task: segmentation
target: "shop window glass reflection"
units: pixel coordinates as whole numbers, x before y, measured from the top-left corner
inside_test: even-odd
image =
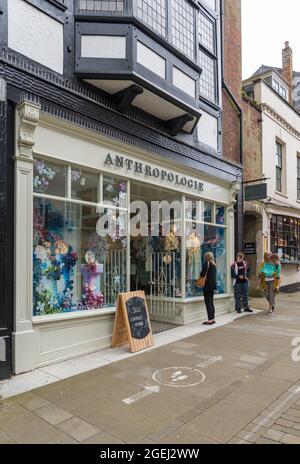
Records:
[[[204,202],[203,207],[202,217],[202,221],[208,223],[213,223],[213,215],[214,205],[210,203]]]
[[[196,221],[201,219],[201,201],[192,199],[186,199],[185,204],[185,218],[188,220]]]
[[[79,169],[71,168],[71,195],[73,199],[81,200],[87,202],[98,203],[98,193],[99,177],[98,175],[83,171]]]

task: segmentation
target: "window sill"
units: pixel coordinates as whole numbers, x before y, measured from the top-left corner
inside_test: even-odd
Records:
[[[63,11],[66,11],[67,9],[67,5],[63,2],[65,1],[59,0],[47,0],[48,2],[49,3],[53,5]]]
[[[50,322],[59,322],[67,320],[80,319],[86,318],[103,316],[108,315],[115,314],[117,308],[113,307],[115,308],[103,309],[94,310],[80,311],[76,311],[68,313],[63,313],[50,315],[40,316],[33,316],[33,324],[36,325],[42,324]]]
[[[275,191],[275,194],[285,198],[288,199],[288,196],[285,194],[281,192],[277,191]]]
[[[49,315],[41,316],[34,316],[32,321],[35,326],[44,324],[67,321],[81,319],[104,316],[114,315],[116,311],[116,307],[112,308],[86,311],[80,311],[74,312]],[[176,302],[186,304],[190,304],[198,302],[203,302],[205,297],[201,296],[196,297],[181,299],[179,298],[174,301]],[[219,300],[231,297],[227,292],[227,294],[215,295],[215,300]],[[166,298],[159,301],[173,301],[173,298]],[[148,303],[149,301],[148,297],[147,299]]]

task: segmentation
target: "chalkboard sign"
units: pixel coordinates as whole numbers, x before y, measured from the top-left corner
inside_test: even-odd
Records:
[[[121,346],[129,342],[131,352],[136,352],[153,346],[153,339],[150,321],[144,292],[132,292],[119,295],[112,342],[113,347]]]
[[[139,297],[132,297],[126,302],[126,306],[132,337],[138,340],[141,340],[148,336],[150,332],[150,330],[147,311],[144,299]]]

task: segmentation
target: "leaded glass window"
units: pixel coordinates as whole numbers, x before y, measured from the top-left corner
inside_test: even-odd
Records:
[[[166,0],[138,0],[137,6],[138,10],[138,18],[146,24],[152,29],[161,35],[165,37],[166,35]]]
[[[216,100],[216,64],[214,59],[213,59],[201,50],[200,49],[199,56],[200,65],[203,70],[200,79],[200,92],[202,96],[213,102],[217,101]]]
[[[195,39],[194,32],[194,8],[185,0],[172,0],[172,41],[173,45],[182,51],[186,55],[190,58],[194,59],[194,43]]]

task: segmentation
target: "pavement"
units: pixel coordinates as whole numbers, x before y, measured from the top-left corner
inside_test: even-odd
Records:
[[[76,443],[95,444],[205,444],[224,443],[247,444],[253,443],[274,444],[300,444],[300,293],[279,295],[276,313],[271,317],[264,312],[239,318],[229,324],[214,328],[142,353],[101,367],[4,400],[0,402],[0,444]],[[254,299],[251,306],[260,309],[267,308],[264,300]]]

